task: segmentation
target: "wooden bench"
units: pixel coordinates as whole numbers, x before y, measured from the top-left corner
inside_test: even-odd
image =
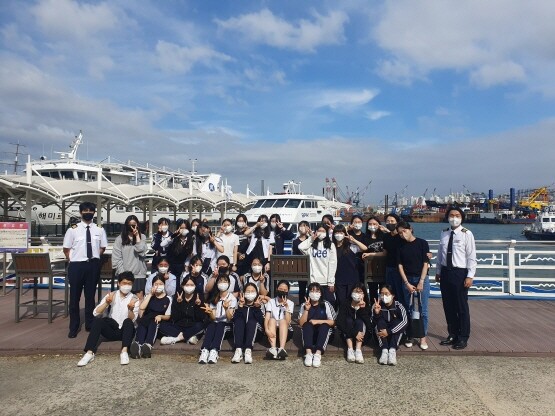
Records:
[[[366,283],[385,283],[386,260],[386,256],[371,256],[364,259],[365,266],[365,275],[364,273]]]
[[[272,255],[270,259],[270,267],[272,279],[272,283],[270,286],[270,296],[273,297],[275,284],[273,282],[277,282],[281,280],[294,281],[304,281],[309,282],[310,276],[310,261],[308,256],[304,255]]]
[[[100,273],[98,283],[98,303],[102,298],[102,288],[103,282],[109,280],[110,282],[110,292],[114,291],[115,287],[115,269],[113,269],[112,258],[111,254],[105,254],[107,253],[101,255],[100,260]]]
[[[38,308],[46,306],[48,315],[48,322],[52,323],[53,309],[54,306],[63,305],[64,309],[64,316],[68,316],[68,296],[69,288],[68,281],[65,270],[53,270],[52,267],[49,253],[14,253],[12,257],[16,274],[15,291],[16,298],[15,303],[15,322],[20,322],[20,309],[23,308],[27,309],[32,308],[34,317],[38,314]],[[53,300],[53,290],[54,276],[64,276],[64,300]],[[23,289],[23,283],[24,279],[33,279],[33,300],[22,302],[21,297]],[[44,278],[48,279],[48,299],[38,299],[38,278]]]

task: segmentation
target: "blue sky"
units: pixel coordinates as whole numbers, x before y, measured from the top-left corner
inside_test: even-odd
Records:
[[[407,195],[420,195],[427,187],[441,193],[463,190],[462,184],[474,191],[508,192],[508,187],[527,188],[553,184],[555,108],[555,2],[549,0],[433,1],[241,1],[86,1],[53,0],[20,2],[7,0],[0,3],[0,136],[3,152],[14,150],[7,142],[22,142],[34,158],[66,147],[74,134],[83,129],[87,145],[79,156],[99,160],[108,156],[188,169],[190,158],[197,158],[199,172],[218,172],[228,179],[236,192],[244,192],[247,183],[258,192],[261,178],[276,192],[287,179],[301,180],[306,192],[320,193],[326,177],[335,177],[342,188],[364,187],[372,179],[372,186],[362,200],[373,204],[407,186]]]

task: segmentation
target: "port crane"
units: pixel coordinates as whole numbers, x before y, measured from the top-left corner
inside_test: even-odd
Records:
[[[519,202],[519,206],[526,207],[536,210],[540,210],[544,207],[549,206],[549,193],[547,187],[542,187],[535,190],[527,197],[522,198]]]

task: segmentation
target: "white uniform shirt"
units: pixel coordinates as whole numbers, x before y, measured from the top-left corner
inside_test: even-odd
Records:
[[[454,231],[452,253],[452,262],[454,267],[467,269],[467,277],[473,278],[475,276],[477,263],[476,248],[474,237],[471,231],[459,225]],[[439,266],[447,267],[447,250],[451,232],[451,227],[442,231],[438,251],[437,259],[438,273],[439,271]]]
[[[87,240],[86,238],[87,226],[84,222],[80,222],[77,226],[71,228],[66,231],[63,242],[63,247],[67,249],[71,249],[69,259],[73,262],[87,261]],[[106,248],[108,244],[105,230],[99,227],[94,223],[89,224],[90,229],[92,250],[92,257],[100,259],[100,248]]]
[[[214,313],[215,317],[214,322],[229,322],[228,318],[227,320],[226,310],[223,305],[224,301],[229,301],[230,303],[228,309],[235,309],[237,306],[237,300],[232,293],[228,292],[225,298],[220,299],[216,304],[211,304],[210,307],[216,312]]]
[[[218,252],[218,258],[224,255],[229,258],[231,263],[233,263],[233,258],[234,248],[239,246],[239,236],[233,233],[229,233],[227,234],[223,234],[219,236],[219,241],[223,246],[224,250],[223,254]]]
[[[129,311],[128,306],[132,299],[136,300],[133,311],[134,319],[133,317],[133,322],[135,322],[138,316],[140,302],[136,296],[130,292],[122,299],[121,292],[118,290],[112,293],[114,294],[112,302],[103,312],[103,317],[108,317],[114,319],[118,323],[120,330],[124,320],[128,318],[128,313]],[[100,315],[97,311],[100,306],[106,303],[107,294],[103,298],[97,307],[93,310],[93,314],[95,317]]]
[[[288,312],[293,315],[294,307],[294,302],[288,298],[286,307],[277,303],[282,301],[276,298],[272,298],[266,303],[265,308],[265,314],[270,313],[272,318],[273,318],[277,321],[285,319],[287,311]]]

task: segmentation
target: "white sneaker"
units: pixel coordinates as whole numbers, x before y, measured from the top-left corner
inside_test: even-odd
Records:
[[[161,338],[160,343],[162,345],[172,345],[180,341],[179,340],[177,337],[173,337],[165,336]]]
[[[212,349],[209,354],[208,361],[209,364],[216,364],[218,360],[218,352],[216,349]]]
[[[361,349],[360,351],[358,348],[355,352],[355,362],[361,364],[365,363],[364,362],[364,360]]]
[[[268,349],[266,353],[266,357],[270,359],[277,359],[277,349],[274,347],[272,347]]]
[[[382,349],[381,355],[379,359],[379,364],[386,365],[388,364],[388,360],[389,354],[387,349]]]
[[[252,364],[253,361],[252,356],[252,350],[250,349],[245,349],[244,358],[245,365],[246,364]]]
[[[313,359],[314,355],[312,353],[308,353],[305,355],[304,364],[305,366],[309,367],[313,366]]]
[[[196,336],[192,336],[192,338],[191,336],[187,342],[192,345],[196,345],[198,342],[199,341],[197,337]]]
[[[243,357],[242,350],[241,348],[236,348],[235,352],[231,361],[233,363],[240,363]]]
[[[84,354],[80,361],[78,362],[77,366],[80,367],[86,366],[88,364],[93,361],[94,361],[95,357],[95,355],[93,352],[92,354],[87,352],[88,353]]]
[[[200,354],[199,361],[197,361],[201,364],[206,364],[208,359],[209,353],[210,352],[206,349],[202,349]]]
[[[313,359],[312,366],[316,368],[320,367],[321,365],[321,354],[314,354]]]
[[[127,352],[122,352],[120,355],[120,364],[123,365],[128,365],[129,363],[129,356]]]
[[[411,348],[413,345],[413,340],[411,339],[407,339],[404,344],[406,346],[404,347]]]
[[[390,365],[395,366],[397,363],[396,354],[396,350],[394,349],[390,349],[388,355],[388,360],[387,364]]]
[[[354,350],[349,348],[347,351],[347,362],[351,363],[355,362],[355,354]]]

